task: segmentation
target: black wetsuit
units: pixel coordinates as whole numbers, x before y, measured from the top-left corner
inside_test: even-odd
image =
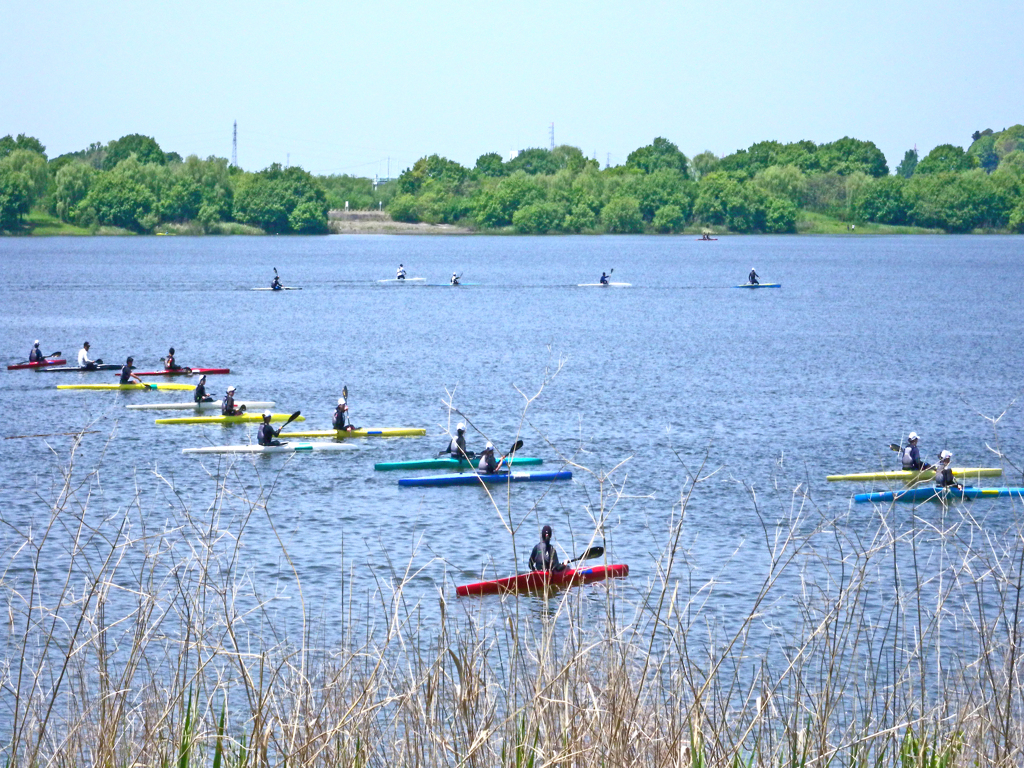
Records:
[[[349,425],[347,417],[347,405],[337,407],[332,418],[332,425],[335,430],[345,430]]]
[[[558,572],[564,570],[566,566],[559,562],[555,548],[549,542],[541,541],[534,548],[531,554],[529,562],[529,566],[532,571],[549,571]]]
[[[123,385],[132,383],[131,378],[131,372],[134,367],[130,364],[126,364],[121,368],[119,384]]]
[[[276,440],[278,433],[269,422],[264,422],[261,426],[258,432],[258,443],[262,446],[270,446],[281,445],[280,441]]]
[[[493,451],[482,455],[478,470],[486,474],[493,474],[497,471],[500,461],[494,456]]]
[[[209,402],[213,401],[213,397],[206,392],[204,384],[200,382],[194,391],[194,400],[196,403]]]
[[[948,466],[944,467],[938,466],[936,472],[934,479],[934,486],[943,488],[950,487],[960,487],[954,477],[952,469]]]
[[[446,451],[452,459],[467,460],[469,459],[466,449],[466,443],[464,434],[459,434],[450,441]]]
[[[38,347],[33,347],[30,353],[29,358],[29,363],[36,362],[43,362],[45,359],[43,354]]]
[[[229,416],[239,415],[241,413],[240,409],[236,409],[233,395],[228,395],[226,394],[222,402],[221,411],[222,415]]]

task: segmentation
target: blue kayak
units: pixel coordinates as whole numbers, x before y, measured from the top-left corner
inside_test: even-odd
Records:
[[[476,473],[437,475],[415,478],[403,478],[398,481],[400,486],[443,486],[460,485],[501,484],[512,482],[545,482],[565,480],[569,480],[573,477],[570,470],[551,472],[499,472],[492,474],[482,474]]]
[[[854,495],[854,502],[890,502],[894,501],[911,502],[919,502],[935,500],[940,501],[957,501],[967,499],[973,499],[995,497],[1011,497],[1024,498],[1024,488],[1018,487],[996,487],[990,488],[966,487],[962,489],[924,486],[915,488],[897,491],[863,493]]]
[[[748,283],[746,284],[738,285],[733,287],[740,288],[756,289],[759,288],[781,288],[781,284],[765,284],[761,283],[753,284]]]

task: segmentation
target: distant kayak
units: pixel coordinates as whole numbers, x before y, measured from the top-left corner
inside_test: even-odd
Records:
[[[623,282],[611,282],[604,284],[600,283],[582,284],[577,284],[577,287],[594,287],[617,288],[631,287],[632,284]]]
[[[278,446],[242,445],[208,446],[208,447],[183,449],[182,454],[215,454],[238,453],[296,453],[329,452],[352,450],[358,450],[356,446],[350,444],[329,442],[288,442]]]
[[[137,404],[126,405],[126,409],[137,410],[167,410],[200,412],[209,411],[219,411],[223,401],[217,400],[208,402],[198,403],[191,402],[175,403]],[[272,401],[235,401],[236,408],[244,406],[249,410],[262,409],[269,409],[276,404]]]
[[[164,425],[209,424],[224,424],[255,423],[264,421],[261,413],[246,413],[238,416],[202,416],[159,418],[155,420],[155,424]],[[284,422],[291,419],[291,414],[279,414],[271,414],[271,422]],[[300,415],[293,421],[304,421],[305,417]]]
[[[933,469],[919,471],[889,471],[865,473],[830,475],[826,478],[829,482],[843,481],[866,481],[899,480],[909,483],[932,479],[935,473]],[[1002,476],[1002,468],[971,468],[959,467],[952,469],[954,476],[964,478],[974,478],[990,476]]]
[[[478,282],[460,281],[459,283],[455,284],[448,283],[447,285],[450,287],[476,286],[482,285]]]
[[[66,360],[61,358],[53,358],[38,362],[28,362],[15,364],[6,366],[8,370],[31,369],[44,369],[49,366],[63,366],[66,362]]]
[[[469,470],[476,470],[476,463],[463,460],[458,460],[450,458],[440,458],[417,460],[376,463],[373,468],[377,471],[436,469]],[[516,456],[510,459],[506,459],[504,463],[510,463],[517,466],[532,465],[539,465],[543,463],[542,459],[538,458],[522,457]]]
[[[698,241],[708,242],[712,241],[716,241],[719,239],[717,238],[694,238]]]
[[[479,583],[457,586],[456,593],[459,597],[525,593],[545,590],[566,588],[576,585],[591,583],[609,578],[622,578],[628,576],[629,568],[625,563],[605,566],[595,566],[590,568],[566,569],[560,572],[537,571]]]
[[[123,365],[113,364],[98,364],[93,367],[66,366],[41,368],[37,370],[41,372],[88,372],[99,371],[120,370]]]
[[[751,284],[747,283],[749,284],[745,284],[734,286],[737,288],[758,289],[756,288],[781,288],[781,284],[765,284],[761,283],[757,284]]]
[[[132,383],[130,384],[83,384],[57,385],[57,389],[68,390],[116,391],[154,390],[169,391],[193,391],[196,385],[168,383],[164,384]]]
[[[551,472],[499,472],[492,474],[469,473],[431,476],[416,478],[403,478],[398,481],[399,486],[438,486],[496,484],[506,484],[510,482],[547,482],[569,480],[573,477],[570,470]]]
[[[396,279],[398,278],[388,279],[383,279],[376,281],[381,284],[398,284],[411,283],[426,284],[426,278],[420,277],[410,277],[412,278]]]
[[[426,430],[422,428],[412,428],[406,427],[392,428],[371,427],[356,429],[351,431],[341,430],[331,430],[305,431],[282,433],[280,438],[344,438],[367,437],[419,437],[425,435]]]
[[[182,367],[177,369],[166,369],[158,371],[147,371],[143,372],[137,371],[133,371],[133,375],[141,377],[148,376],[169,376],[192,375],[207,374],[211,375],[220,374],[229,374],[231,369],[225,368],[194,368]]]
[[[251,291],[277,291],[298,290],[302,290],[302,287],[289,286],[283,286],[279,288],[262,287],[252,288]]]
[[[1007,497],[1024,498],[1024,488],[1016,487],[998,487],[990,488],[966,487],[961,490],[954,488],[920,487],[897,491],[855,494],[854,502],[886,502],[899,501],[904,502],[945,501],[957,501],[968,499]]]

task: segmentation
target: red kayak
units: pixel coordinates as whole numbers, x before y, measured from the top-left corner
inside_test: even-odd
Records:
[[[193,368],[183,367],[178,369],[142,372],[133,371],[133,375],[142,377],[145,376],[166,376],[185,375],[208,374],[229,374],[231,369],[225,368]]]
[[[629,567],[623,563],[605,566],[596,566],[588,568],[569,569],[559,572],[551,572],[537,571],[479,583],[457,586],[456,591],[458,597],[497,594],[523,593],[553,589],[561,589],[611,578],[620,578],[628,576]]]
[[[54,358],[50,358],[40,362],[29,362],[6,366],[8,370],[42,368],[49,366],[62,365],[66,363],[66,359]]]

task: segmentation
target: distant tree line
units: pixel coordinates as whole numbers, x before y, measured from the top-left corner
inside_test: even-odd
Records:
[[[950,144],[935,147],[923,159],[909,149],[891,176],[884,154],[871,142],[846,137],[830,143],[764,141],[720,158],[707,151],[688,159],[671,141],[660,137],[630,153],[623,165],[602,169],[576,147],[531,148],[505,161],[498,153],[483,154],[471,169],[436,154],[419,159],[395,181],[376,187],[370,179],[342,175],[314,176],[300,168],[275,165],[258,172],[241,171],[222,158],[201,158],[163,151],[153,138],[135,134],[48,160],[43,144],[26,135],[0,138],[0,230],[16,231],[35,206],[69,223],[91,228],[107,226],[148,233],[166,224],[189,224],[201,231],[215,231],[227,222],[249,225],[270,233],[326,233],[328,211],[335,208],[371,209],[383,203],[395,221],[459,224],[483,231],[510,231],[525,234],[679,232],[694,226],[722,231],[780,233],[795,232],[801,212],[821,214],[853,224],[870,222],[968,232],[979,229],[1024,232],[1024,125],[999,131],[976,131],[967,150]]]

